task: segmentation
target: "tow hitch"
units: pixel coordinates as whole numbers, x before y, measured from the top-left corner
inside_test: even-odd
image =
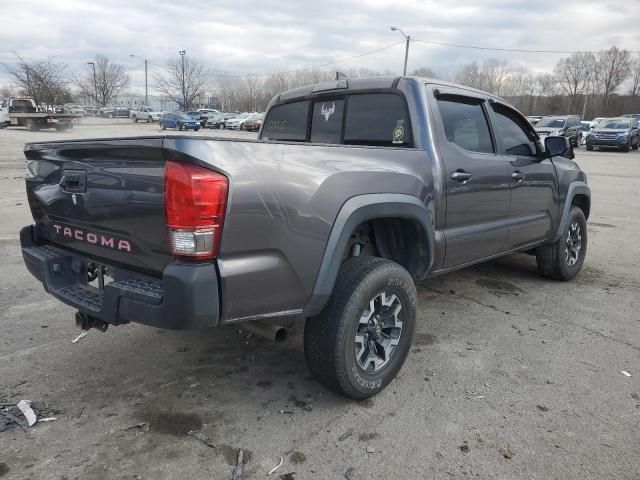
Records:
[[[108,323],[96,318],[78,311],[75,315],[76,325],[78,329],[86,331],[94,328],[104,333],[107,329],[109,325]]]

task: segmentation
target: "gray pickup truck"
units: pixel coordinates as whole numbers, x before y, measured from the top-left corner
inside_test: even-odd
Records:
[[[77,309],[76,320],[84,329],[137,322],[167,329],[195,329],[241,322],[260,322],[283,317],[305,317],[304,352],[311,372],[327,387],[358,400],[376,394],[391,382],[408,356],[415,328],[417,295],[413,282],[515,252],[536,254],[540,274],[550,278],[570,281],[580,270],[586,254],[590,191],[565,137],[548,137],[543,144],[526,118],[500,98],[455,84],[410,77],[343,80],[295,89],[279,95],[271,101],[257,140],[236,140],[184,135],[33,143],[26,145],[28,199],[35,223],[21,229],[21,242],[25,265],[51,295]]]

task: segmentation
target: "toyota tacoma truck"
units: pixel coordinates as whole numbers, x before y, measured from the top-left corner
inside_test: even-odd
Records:
[[[416,325],[416,290],[414,282],[515,252],[535,253],[540,274],[553,279],[570,280],[580,271],[586,255],[590,192],[585,175],[573,160],[573,150],[565,137],[547,137],[543,143],[525,117],[502,99],[464,86],[412,77],[347,79],[285,91],[271,101],[257,140],[197,137],[183,135],[32,143],[26,145],[28,199],[35,223],[20,230],[25,265],[51,295],[77,309],[76,320],[85,328],[137,322],[166,329],[194,329],[287,317],[305,318],[304,351],[310,371],[327,387],[355,399],[368,398],[385,388],[397,374],[408,355]]]

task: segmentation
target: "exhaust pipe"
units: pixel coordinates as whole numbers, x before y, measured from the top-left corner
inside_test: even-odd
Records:
[[[264,338],[278,343],[283,342],[287,339],[288,335],[287,329],[281,326],[270,323],[259,322],[258,320],[253,322],[247,322],[243,324],[242,328]]]

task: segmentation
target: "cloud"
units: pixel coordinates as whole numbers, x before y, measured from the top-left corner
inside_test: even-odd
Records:
[[[393,24],[414,38],[453,43],[524,49],[601,50],[614,44],[632,50],[640,50],[640,36],[635,2],[624,0],[595,1],[585,0],[525,0],[459,0],[448,5],[436,0],[319,0],[308,2],[285,0],[237,1],[167,0],[103,0],[97,3],[78,0],[23,0],[3,6],[3,27],[0,31],[0,62],[13,63],[13,49],[28,60],[54,56],[68,65],[71,72],[80,73],[98,52],[129,68],[133,81],[132,88],[140,89],[145,79],[141,62],[130,53],[150,60],[150,76],[161,70],[164,63],[181,49],[209,66],[212,72],[259,73],[297,68],[337,60],[402,41],[401,34],[388,30]],[[506,60],[512,65],[537,71],[549,71],[562,55],[500,53],[439,46],[416,42],[411,45],[409,69],[423,67],[452,72],[465,63],[495,57]],[[387,50],[341,64],[335,68],[366,67],[380,71],[401,72],[404,48],[401,44]],[[0,84],[7,82],[6,72],[0,71]]]

